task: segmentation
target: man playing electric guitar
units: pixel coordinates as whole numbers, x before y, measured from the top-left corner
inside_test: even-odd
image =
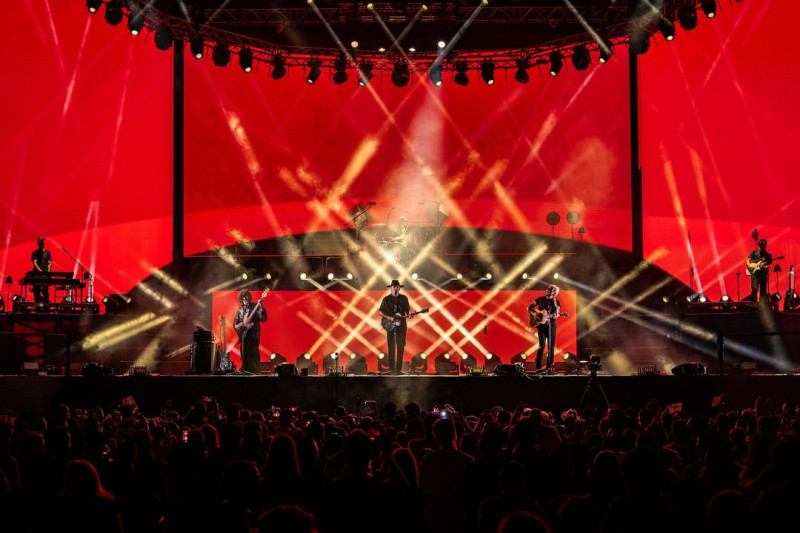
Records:
[[[385,319],[393,321],[395,327],[390,331],[384,326],[387,331],[387,342],[388,346],[387,361],[390,373],[397,375],[401,373],[404,350],[406,342],[407,318],[410,314],[410,305],[407,296],[400,294],[400,289],[405,286],[400,284],[398,280],[392,280],[391,284],[386,286],[391,289],[391,293],[382,299],[379,309],[379,314]]]
[[[751,300],[755,302],[760,300],[766,304],[769,302],[768,293],[768,281],[769,267],[773,261],[772,255],[766,250],[767,244],[766,239],[761,238],[758,242],[758,249],[752,251],[747,258],[746,263],[746,272],[751,278]]]
[[[252,303],[252,297],[248,289],[244,289],[239,292],[238,298],[241,305],[237,310],[233,323],[234,329],[239,337],[241,358],[242,358],[242,370],[248,373],[258,374],[260,370],[260,354],[259,350],[260,338],[260,322],[267,322],[267,314],[265,309],[262,305],[262,300],[268,293],[270,289],[265,289],[256,303]]]
[[[556,297],[561,290],[555,285],[550,285],[546,290],[545,296],[540,297],[528,306],[528,310],[530,318],[530,325],[536,326],[539,346],[537,351],[536,362],[536,370],[540,370],[546,345],[548,353],[544,371],[548,373],[552,372],[554,357],[556,333],[556,318],[566,315],[560,313],[560,303]]]

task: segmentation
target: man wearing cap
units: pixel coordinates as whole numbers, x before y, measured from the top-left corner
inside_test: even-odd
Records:
[[[45,241],[44,237],[39,237],[37,241],[37,248],[32,253],[31,260],[33,265],[32,276],[44,276],[51,271],[52,263],[52,258],[50,252],[45,249]],[[47,285],[33,285],[34,300],[36,303],[45,302],[49,302],[49,290]]]
[[[400,294],[400,289],[404,287],[395,279],[386,287],[390,288],[390,294],[384,297],[381,302],[379,309],[379,314],[383,317],[395,322],[395,328],[391,331],[387,331],[387,341],[388,347],[387,360],[390,372],[395,375],[400,374],[402,367],[403,355],[406,342],[406,335],[407,329],[406,318],[410,311],[410,305],[407,296]]]
[[[750,253],[746,262],[747,268],[747,272],[751,277],[751,301],[756,301],[769,302],[768,295],[768,283],[769,267],[773,261],[772,255],[766,250],[767,246],[767,240],[762,238],[758,242],[758,248]]]

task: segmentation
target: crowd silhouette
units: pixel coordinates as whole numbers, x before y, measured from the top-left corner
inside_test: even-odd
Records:
[[[800,424],[796,407],[760,398],[752,408],[728,411],[722,403],[706,412],[685,412],[680,405],[663,405],[655,399],[638,408],[622,406],[555,413],[521,404],[511,410],[498,406],[480,413],[465,414],[449,406],[427,410],[413,402],[400,408],[391,402],[352,414],[341,406],[330,415],[291,407],[249,408],[204,397],[183,414],[167,404],[160,413],[146,416],[129,397],[119,406],[83,408],[60,405],[46,413],[0,411],[0,531],[164,532],[315,532],[364,531],[496,533],[529,532],[723,532],[774,530],[794,520],[794,504],[800,496]]]

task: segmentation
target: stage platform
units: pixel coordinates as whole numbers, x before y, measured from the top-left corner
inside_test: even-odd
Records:
[[[271,406],[297,406],[329,413],[339,404],[353,412],[358,401],[395,402],[400,406],[413,401],[428,409],[434,405],[447,403],[468,414],[479,414],[482,410],[498,405],[511,409],[520,402],[557,411],[587,403],[594,407],[604,404],[602,392],[610,403],[639,408],[651,399],[658,399],[663,405],[681,402],[691,411],[710,411],[715,399],[721,395],[726,408],[739,409],[753,407],[758,397],[772,398],[778,406],[785,402],[800,404],[800,375],[679,376],[665,375],[623,376],[597,376],[589,389],[590,377],[585,375],[515,376],[377,376],[255,376],[231,375],[151,376],[0,376],[0,409],[45,411],[62,402],[74,407],[115,406],[130,395],[147,415],[157,415],[167,399],[181,412],[204,396],[213,396],[222,404],[237,402],[248,408],[267,409]]]

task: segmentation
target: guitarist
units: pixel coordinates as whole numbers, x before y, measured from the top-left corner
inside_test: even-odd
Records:
[[[391,374],[398,375],[401,371],[407,331],[406,317],[410,312],[410,305],[407,296],[400,294],[400,289],[404,287],[395,279],[386,287],[390,289],[390,293],[382,299],[379,309],[379,315],[396,323],[393,331],[387,331],[387,342],[388,346],[387,361]]]
[[[530,324],[536,326],[539,346],[537,351],[536,362],[537,371],[541,370],[541,366],[545,348],[546,345],[548,352],[544,373],[551,373],[553,367],[555,346],[556,332],[557,331],[555,318],[560,314],[560,303],[557,298],[560,289],[555,285],[549,285],[546,290],[545,296],[540,297],[528,306],[528,310],[530,317]]]
[[[767,240],[762,238],[757,241],[758,249],[752,251],[747,258],[746,265],[748,274],[751,278],[751,300],[755,302],[760,297],[760,301],[767,303],[769,302],[768,293],[768,281],[769,267],[773,261],[772,255],[766,250],[767,246]]]
[[[260,370],[260,353],[259,349],[260,339],[260,322],[267,322],[267,313],[261,302],[268,291],[265,290],[258,302],[253,305],[250,290],[242,289],[237,297],[241,305],[237,310],[233,323],[234,329],[239,337],[242,362],[242,370],[249,373],[258,374]]]

